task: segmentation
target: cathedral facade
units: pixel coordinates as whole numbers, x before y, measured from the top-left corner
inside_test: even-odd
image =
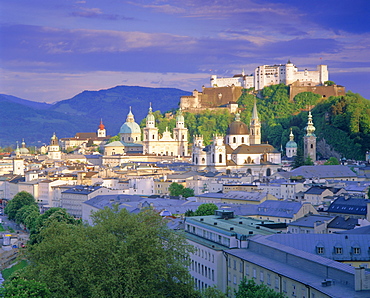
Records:
[[[127,116],[126,121],[121,127],[119,135],[121,141],[116,141],[109,144],[105,145],[105,155],[124,155],[128,153],[140,153],[146,155],[175,156],[188,156],[188,131],[185,126],[184,119],[181,109],[178,112],[176,116],[176,126],[171,133],[167,128],[161,135],[159,132],[155,122],[155,118],[152,111],[151,105],[146,120],[146,125],[142,131],[139,125],[135,121],[131,108]],[[143,134],[143,140],[140,138]]]
[[[256,103],[254,103],[250,127],[240,120],[240,115],[237,113],[235,117],[235,121],[230,124],[225,136],[221,136],[215,135],[211,144],[204,147],[203,136],[194,136],[192,155],[192,163],[197,169],[218,170],[231,170],[244,171],[256,175],[269,176],[275,172],[281,165],[281,153],[272,146],[268,144],[261,144],[261,126],[257,111]]]

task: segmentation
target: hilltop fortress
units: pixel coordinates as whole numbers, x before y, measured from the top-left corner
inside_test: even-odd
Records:
[[[290,99],[293,100],[294,96],[302,92],[312,92],[325,97],[345,95],[345,87],[336,85],[326,86],[325,82],[329,80],[329,74],[327,65],[318,65],[317,70],[311,71],[307,70],[299,71],[297,67],[289,60],[286,64],[272,65],[264,65],[256,67],[253,74],[247,75],[243,72],[228,78],[220,78],[216,75],[212,75],[210,80],[211,88],[202,87],[202,92],[194,90],[192,96],[185,96],[181,97],[180,107],[184,110],[201,110],[219,108],[227,108],[233,113],[237,107],[236,102],[242,93],[242,89],[248,89],[253,88],[258,91],[268,86],[279,84],[284,84],[290,86]]]

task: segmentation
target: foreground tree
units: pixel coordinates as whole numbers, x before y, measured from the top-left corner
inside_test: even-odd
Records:
[[[18,193],[9,201],[4,210],[7,215],[8,213],[8,218],[15,221],[17,212],[23,207],[27,205],[36,205],[36,203],[34,197],[29,193],[25,191],[22,191]]]
[[[50,292],[45,283],[40,282],[32,280],[26,280],[22,278],[15,278],[10,281],[5,282],[4,286],[1,290],[1,297],[8,298],[12,297],[25,298],[35,297],[36,298],[47,298],[52,297]]]
[[[116,207],[114,210],[106,209],[98,212],[93,215],[94,226],[73,225],[62,222],[54,221],[40,231],[41,242],[31,246],[26,253],[30,263],[25,269],[21,276],[28,280],[43,280],[54,297],[197,297],[198,293],[194,290],[188,270],[188,255],[192,248],[181,234],[176,233],[168,228],[162,218],[152,210],[146,210],[138,214],[130,214],[124,209],[119,211]]]
[[[238,291],[235,291],[235,298],[282,298],[287,297],[281,293],[275,292],[274,290],[263,284],[258,285],[253,281],[255,280],[249,280],[247,281],[245,277],[244,278],[240,283],[238,289]]]

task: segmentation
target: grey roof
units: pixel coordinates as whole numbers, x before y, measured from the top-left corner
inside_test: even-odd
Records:
[[[353,215],[363,215],[363,216],[367,214],[367,204],[370,200],[361,198],[355,197],[340,196],[333,202],[331,204],[328,208],[327,212],[330,213],[355,214]]]
[[[77,185],[73,187],[72,187],[67,190],[61,193],[68,193],[79,194],[84,195],[89,194],[101,188],[101,186],[95,186],[81,185]]]
[[[360,291],[358,292],[354,290],[354,275],[355,269],[347,264],[342,264],[335,261],[286,246],[270,240],[268,240],[276,235],[268,236],[257,235],[249,239],[249,243],[256,245],[251,245],[246,249],[230,249],[225,252],[272,271],[276,273],[307,285],[314,288],[330,297],[341,297],[362,298],[369,297],[370,291]],[[322,287],[322,281],[331,277],[336,274],[335,283],[328,287]],[[272,253],[274,250],[283,252],[293,256],[293,258],[281,258],[281,253]],[[328,268],[327,270],[312,270],[315,266],[319,269]],[[310,268],[306,268],[305,263],[310,264]],[[267,250],[270,254],[266,255]],[[303,265],[297,264],[297,261]],[[328,277],[328,272],[330,272],[330,276]]]
[[[314,215],[309,215],[298,219],[296,221],[286,224],[289,226],[297,226],[302,227],[313,228],[316,226],[314,225],[319,225],[325,222],[329,221],[334,218],[334,216]]]
[[[327,187],[321,186],[314,186],[310,187],[306,192],[305,190],[305,194],[310,194],[321,195],[324,191],[329,190],[331,190]]]
[[[328,224],[328,226],[326,227],[330,228],[348,230],[353,229],[357,226],[358,222],[358,220],[357,218],[337,216]]]
[[[315,255],[338,261],[369,261],[369,256],[368,252],[370,240],[370,235],[362,234],[345,234],[347,235],[339,234],[303,234],[285,234],[273,235],[268,238],[268,240],[278,243]],[[336,246],[342,248],[342,254],[336,254],[335,251]],[[354,254],[353,251],[354,246],[360,248],[360,254]],[[324,249],[322,254],[317,254],[317,247],[323,247]]]
[[[286,201],[282,201],[266,200],[257,206],[256,210],[256,214],[259,215],[269,216],[276,217],[280,217],[293,218],[296,213],[301,209],[302,205],[302,203],[298,202]]]
[[[349,168],[347,166],[339,165],[323,165],[321,166],[302,166],[293,170],[290,172],[290,176],[302,176],[305,178],[332,178],[349,177],[353,178],[357,177],[355,173]]]

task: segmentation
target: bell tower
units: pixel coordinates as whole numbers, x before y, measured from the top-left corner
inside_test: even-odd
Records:
[[[309,157],[311,158],[314,163],[316,160],[316,141],[315,128],[313,124],[312,116],[311,111],[309,111],[308,118],[307,126],[305,127],[306,133],[304,137],[304,157],[305,159]]]
[[[249,138],[251,146],[253,144],[261,144],[261,124],[259,120],[256,103],[256,100],[254,100],[254,104],[252,112],[252,116],[250,124],[250,136]]]

